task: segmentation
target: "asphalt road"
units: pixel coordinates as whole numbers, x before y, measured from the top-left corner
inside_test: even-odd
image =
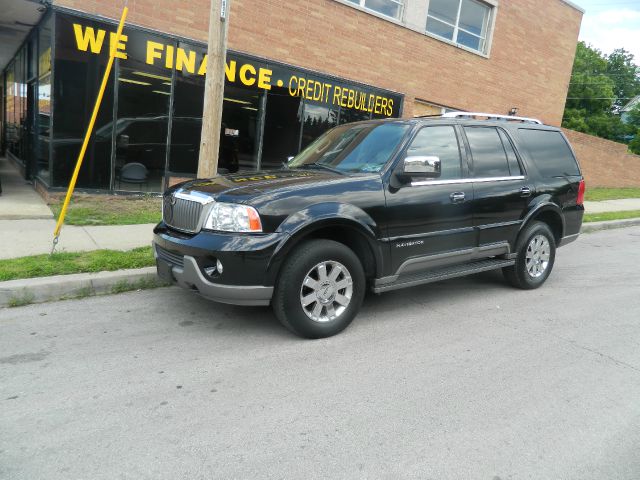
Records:
[[[261,478],[402,479],[640,479],[640,227],[585,235],[559,252],[554,273],[542,289],[526,292],[508,288],[497,272],[368,297],[363,311],[350,328],[337,337],[315,341],[299,340],[278,325],[268,309],[220,306],[173,288],[0,310],[0,479],[257,479]]]

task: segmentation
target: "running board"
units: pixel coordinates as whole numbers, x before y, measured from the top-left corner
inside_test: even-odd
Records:
[[[444,280],[511,266],[515,264],[515,259],[501,259],[495,258],[435,269],[410,275],[401,276],[389,283],[390,278],[376,280],[372,288],[373,292],[379,293]]]

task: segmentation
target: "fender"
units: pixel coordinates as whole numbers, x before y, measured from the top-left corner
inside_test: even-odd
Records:
[[[326,202],[312,205],[291,215],[277,228],[276,232],[284,234],[283,239],[277,246],[269,262],[267,273],[268,277],[275,279],[282,262],[289,252],[293,248],[304,238],[315,231],[328,227],[345,227],[360,235],[367,241],[375,260],[376,270],[380,270],[383,264],[383,255],[377,240],[380,236],[379,228],[373,219],[360,208],[353,205],[336,202]]]
[[[534,199],[530,204],[530,208],[523,220],[518,231],[518,235],[529,223],[533,218],[544,212],[551,211],[558,217],[561,223],[561,229],[560,236],[561,238],[565,230],[565,220],[562,211],[558,205],[550,201],[551,197],[550,195],[544,195]]]

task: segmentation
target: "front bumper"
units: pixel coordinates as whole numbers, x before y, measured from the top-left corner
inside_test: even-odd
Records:
[[[258,235],[250,235],[202,231],[194,235],[181,234],[161,223],[154,230],[153,243],[158,275],[165,280],[186,289],[199,292],[204,297],[219,302],[240,305],[269,305],[274,290],[273,257],[279,244],[287,239],[285,235],[273,233]],[[222,272],[209,273],[208,269],[215,265],[219,259],[224,268]]]
[[[204,297],[218,302],[239,305],[254,306],[269,305],[274,288],[265,286],[224,285],[214,283],[205,278],[194,258],[190,256],[183,256],[183,266],[174,265],[161,258],[156,258],[158,275],[165,280],[178,285],[186,289],[195,290]]]

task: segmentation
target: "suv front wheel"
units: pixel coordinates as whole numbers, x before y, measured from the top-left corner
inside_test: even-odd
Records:
[[[504,276],[511,285],[523,289],[534,289],[540,287],[546,280],[550,274],[554,264],[556,247],[554,235],[547,224],[542,222],[533,222],[520,234],[517,245],[517,257],[515,265],[503,269]]]
[[[335,241],[318,239],[305,242],[296,248],[286,260],[277,282],[272,302],[275,315],[283,325],[297,335],[308,338],[321,338],[334,335],[345,329],[357,314],[364,298],[366,282],[362,265],[354,252],[344,245]]]

